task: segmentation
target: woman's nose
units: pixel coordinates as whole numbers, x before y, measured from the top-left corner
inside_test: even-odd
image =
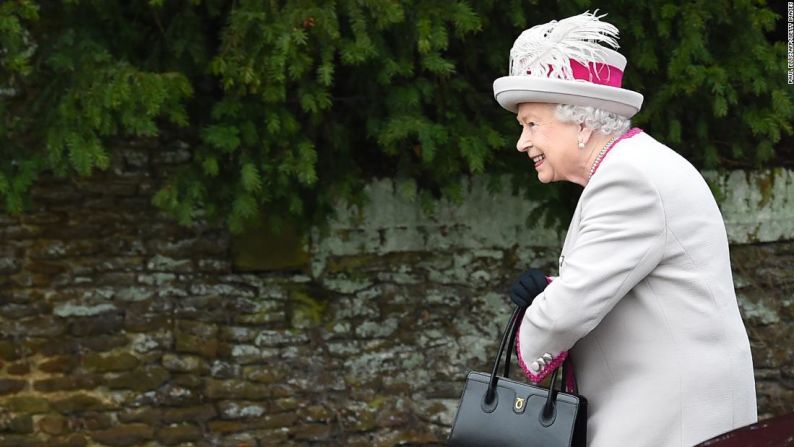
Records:
[[[517,142],[516,147],[519,152],[525,152],[529,150],[532,146],[528,133],[525,128],[522,132],[520,137]]]

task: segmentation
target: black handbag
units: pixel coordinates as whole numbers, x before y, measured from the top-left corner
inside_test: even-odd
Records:
[[[519,321],[525,308],[516,307],[505,330],[491,374],[473,371],[468,374],[447,444],[451,447],[533,447],[586,446],[587,400],[578,394],[573,383],[569,393],[555,388],[559,371],[572,372],[571,365],[567,358],[563,365],[554,371],[548,388],[509,380],[510,360]],[[508,345],[504,372],[504,376],[497,375],[502,353]]]

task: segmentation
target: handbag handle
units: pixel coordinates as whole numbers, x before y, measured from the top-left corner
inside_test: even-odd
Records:
[[[515,333],[519,326],[517,322],[523,315],[522,308],[517,308],[516,322],[512,324],[514,324],[514,329],[510,331],[514,334],[509,337],[507,349],[507,357],[504,366],[504,372],[503,377],[509,378],[510,367],[511,363],[511,356],[514,351],[515,347],[515,342],[516,338]]]
[[[484,400],[485,403],[490,405],[495,397],[496,393],[496,386],[498,379],[498,371],[503,351],[508,347],[505,365],[505,372],[504,377],[509,377],[509,368],[512,351],[517,330],[517,321],[523,313],[524,307],[516,306],[504,331],[493,367],[489,383]],[[553,414],[557,393],[555,385],[559,370],[563,368],[562,366],[553,371],[549,387],[549,391],[543,412],[543,417],[548,418]],[[563,378],[567,377],[563,374]]]
[[[513,336],[516,321],[521,311],[521,307],[516,306],[505,329],[501,340],[499,349],[493,366],[488,388],[485,397],[485,403],[490,404],[493,400],[495,396],[495,391],[497,379],[497,374],[501,357],[509,338]],[[510,353],[508,353],[507,363],[509,363]]]

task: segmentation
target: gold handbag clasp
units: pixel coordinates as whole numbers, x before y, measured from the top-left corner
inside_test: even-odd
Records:
[[[513,408],[514,412],[520,414],[524,412],[526,399],[521,397],[516,397],[515,399]]]

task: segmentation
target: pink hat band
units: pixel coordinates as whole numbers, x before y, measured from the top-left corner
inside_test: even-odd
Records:
[[[578,61],[571,59],[569,64],[572,70],[573,79],[587,81],[596,84],[614,87],[621,88],[622,82],[623,71],[612,65],[599,62],[591,62],[586,66]],[[547,76],[551,78],[554,71],[554,67],[550,67]]]
[[[573,74],[574,79],[587,81],[597,84],[614,87],[621,88],[622,82],[623,71],[614,66],[605,63],[595,62],[591,62],[586,66],[575,60],[571,59],[570,64]]]

